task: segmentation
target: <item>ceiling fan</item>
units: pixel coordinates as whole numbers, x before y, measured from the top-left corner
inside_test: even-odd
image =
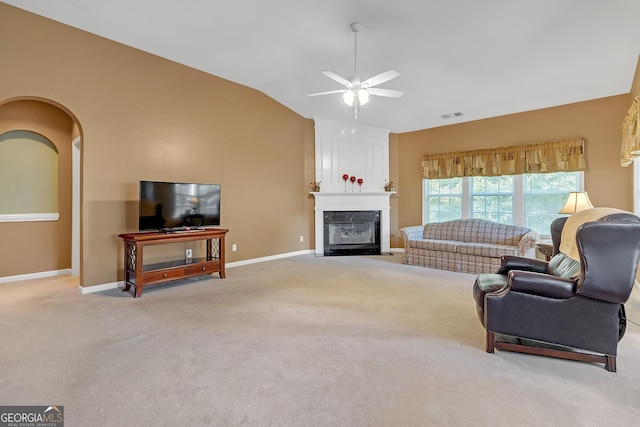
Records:
[[[399,73],[395,70],[389,70],[376,75],[362,82],[357,73],[357,34],[361,28],[361,24],[357,22],[353,22],[350,27],[354,34],[354,74],[348,78],[344,78],[330,71],[325,70],[321,72],[328,77],[345,86],[345,89],[335,90],[309,94],[306,96],[315,96],[342,93],[344,102],[353,108],[356,119],[360,107],[368,102],[370,95],[397,98],[403,96],[404,92],[388,89],[378,88],[374,87],[399,76]]]

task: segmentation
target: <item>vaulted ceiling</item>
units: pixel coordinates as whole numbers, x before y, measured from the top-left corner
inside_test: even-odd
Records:
[[[398,132],[406,132],[627,93],[631,88],[640,50],[640,0],[451,0],[447,1],[405,0],[119,0],[100,1],[55,0],[9,0],[3,2],[17,7],[261,91],[304,117],[321,117],[344,121],[356,121],[353,113],[338,94],[315,97],[305,96],[310,93],[342,89],[338,83],[321,74],[320,70],[330,70],[345,78],[354,72],[354,35],[349,26],[354,21],[363,26],[358,34],[357,61],[358,74],[364,79],[390,69],[398,70],[400,76],[378,87],[405,91],[404,97],[398,99],[374,97],[358,114],[357,122]],[[458,117],[444,119],[441,115],[463,113]]]

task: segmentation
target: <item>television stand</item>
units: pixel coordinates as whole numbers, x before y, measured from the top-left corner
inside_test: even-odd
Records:
[[[128,291],[134,286],[134,298],[140,297],[144,286],[154,285],[196,276],[209,275],[218,272],[221,278],[225,278],[225,236],[228,229],[208,228],[181,233],[150,232],[136,233],[127,233],[118,235],[124,242],[124,264],[125,274],[123,291]],[[199,240],[206,240],[206,256],[202,258],[195,258],[144,265],[143,260],[144,246],[171,243],[190,242]]]

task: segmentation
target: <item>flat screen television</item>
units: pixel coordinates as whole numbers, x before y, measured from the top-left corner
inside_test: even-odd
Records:
[[[139,202],[139,231],[146,231],[156,230],[169,231],[188,230],[220,225],[220,210],[221,186],[217,184],[183,183],[175,182],[140,181]]]

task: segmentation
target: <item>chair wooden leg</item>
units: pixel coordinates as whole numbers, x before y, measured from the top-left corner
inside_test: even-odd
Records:
[[[537,355],[553,357],[562,359],[595,363],[603,363],[606,370],[610,372],[616,372],[616,356],[606,355],[601,355],[589,353],[575,352],[564,350],[539,347],[523,344],[518,344],[499,341],[495,341],[495,334],[487,331],[487,352],[493,353],[495,349]]]
[[[486,352],[489,353],[494,353],[495,336],[496,335],[492,332],[487,331],[486,336]]]
[[[606,355],[605,358],[605,369],[610,372],[616,372],[616,357],[614,356]]]

